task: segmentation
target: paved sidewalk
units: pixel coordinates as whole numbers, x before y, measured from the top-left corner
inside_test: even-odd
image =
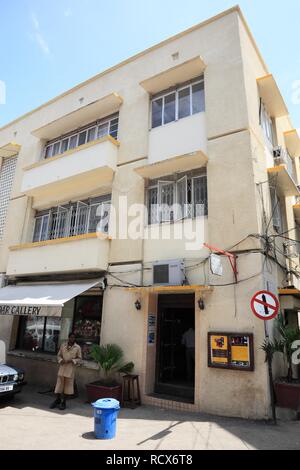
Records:
[[[266,423],[227,418],[221,418],[204,415],[178,412],[145,406],[140,407],[134,410],[122,409],[119,415],[116,439],[109,441],[102,441],[94,439],[93,430],[93,411],[91,406],[78,399],[70,400],[66,411],[50,410],[48,407],[53,397],[39,394],[37,389],[27,387],[11,402],[0,401],[0,449],[59,449],[112,450],[116,449],[163,450],[198,450],[205,449],[209,450],[286,449],[295,449],[300,450],[300,422],[281,422],[276,426]]]

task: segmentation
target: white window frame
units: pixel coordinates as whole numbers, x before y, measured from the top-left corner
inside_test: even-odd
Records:
[[[178,189],[178,185],[183,182],[184,184],[185,194],[184,198],[185,200],[183,204],[183,212],[182,214],[182,210],[180,214],[178,212],[176,215],[176,219],[174,220],[182,220],[186,218],[187,216],[187,182],[188,178],[187,175],[183,176],[183,177],[176,181],[176,191],[175,200],[176,200],[175,204],[177,204],[177,209],[179,208],[178,206],[180,205],[178,197],[179,192]]]
[[[43,152],[43,158],[48,159],[57,155],[64,153],[70,149],[70,142],[72,138],[76,136],[76,143],[75,147],[72,147],[72,150],[83,145],[89,142],[94,142],[99,139],[98,134],[98,130],[100,126],[107,124],[107,132],[102,138],[110,134],[111,128],[111,122],[117,120],[118,122],[117,131],[117,135],[119,131],[119,115],[115,115],[110,118],[98,121],[98,123],[94,123],[71,134],[72,135],[63,136],[60,138],[50,142],[46,143]],[[95,139],[92,141],[87,141],[89,131],[95,127]],[[79,134],[84,133],[82,132],[86,132],[85,143],[79,145]],[[66,140],[68,138],[68,148],[63,152],[61,152],[62,145],[62,141]],[[53,155],[53,149],[54,145],[58,143],[59,141],[59,152]],[[48,147],[51,147],[51,154],[46,158],[46,151]]]
[[[196,214],[195,205],[195,198],[194,194],[195,188],[194,189],[195,180],[199,180],[207,183],[207,174],[200,174],[192,176],[186,175],[180,177],[177,181],[167,180],[157,180],[154,184],[150,184],[147,188],[146,199],[147,197],[147,215],[148,215],[146,225],[152,225],[164,223],[170,223],[176,221],[182,220],[188,218],[203,217]],[[173,220],[170,216],[168,220],[163,219],[161,211],[162,201],[162,195],[161,188],[166,185],[173,185],[173,206],[177,207],[177,211],[173,213]],[[184,212],[183,216],[179,217],[178,210],[179,203],[178,196],[178,183],[185,181],[185,197]],[[150,193],[153,189],[157,189],[157,205],[156,212],[157,210],[156,218],[157,222],[152,222],[151,216]],[[192,181],[191,182],[191,201],[192,202],[188,203],[188,180]],[[191,206],[191,210],[189,211],[189,206]],[[204,217],[208,214],[203,214]],[[206,191],[206,197],[207,195],[207,189]]]
[[[263,101],[261,100],[260,120],[261,128],[262,128],[265,139],[270,147],[273,149],[275,145],[275,136],[274,131],[273,122],[272,118],[267,109]],[[271,133],[271,141],[268,134]]]
[[[192,81],[188,84],[184,85],[170,91],[163,92],[157,95],[151,99],[150,114],[150,130],[165,126],[177,121],[194,115],[203,112],[203,111],[198,112],[193,114],[193,94],[192,90],[193,86],[200,83],[204,83],[204,76],[203,78]],[[182,118],[178,118],[179,102],[179,92],[185,89],[189,87],[190,95],[190,114]],[[175,93],[175,120],[169,122],[165,124],[164,119],[165,97]],[[156,127],[152,127],[152,103],[162,98],[162,124]]]
[[[169,223],[173,221],[175,220],[176,214],[173,213],[173,220],[172,220],[170,216],[168,220],[163,220],[162,215],[162,211],[161,209],[163,204],[162,201],[162,188],[165,186],[172,186],[173,188],[173,202],[172,206],[174,206],[176,199],[176,186],[174,181],[163,180],[159,180],[158,183],[158,197],[159,205],[158,203],[159,219],[160,223]]]

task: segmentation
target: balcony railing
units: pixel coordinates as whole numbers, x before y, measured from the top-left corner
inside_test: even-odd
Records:
[[[279,147],[274,150],[274,165],[277,166],[282,165],[286,165],[288,173],[295,183],[296,184],[297,179],[294,167],[294,163],[287,150],[281,147]]]

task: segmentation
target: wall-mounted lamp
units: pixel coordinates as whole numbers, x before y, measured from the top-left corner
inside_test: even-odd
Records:
[[[141,302],[138,300],[136,300],[135,304],[136,310],[141,310]]]
[[[205,305],[204,300],[203,298],[199,298],[198,303],[198,305],[200,310],[204,310],[205,309]]]

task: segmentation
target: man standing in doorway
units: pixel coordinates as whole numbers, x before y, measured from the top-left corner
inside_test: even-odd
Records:
[[[185,347],[186,360],[187,374],[187,380],[191,382],[194,380],[195,360],[195,333],[194,328],[191,327],[183,334],[182,339],[182,343]]]
[[[80,346],[75,342],[76,339],[74,334],[70,333],[67,343],[62,344],[59,350],[57,357],[60,368],[59,366],[57,381],[55,389],[56,398],[54,402],[50,405],[50,409],[55,409],[58,405],[60,410],[64,410],[66,407],[66,396],[74,395],[74,385],[75,371],[76,365],[80,363],[82,359],[82,354]]]

